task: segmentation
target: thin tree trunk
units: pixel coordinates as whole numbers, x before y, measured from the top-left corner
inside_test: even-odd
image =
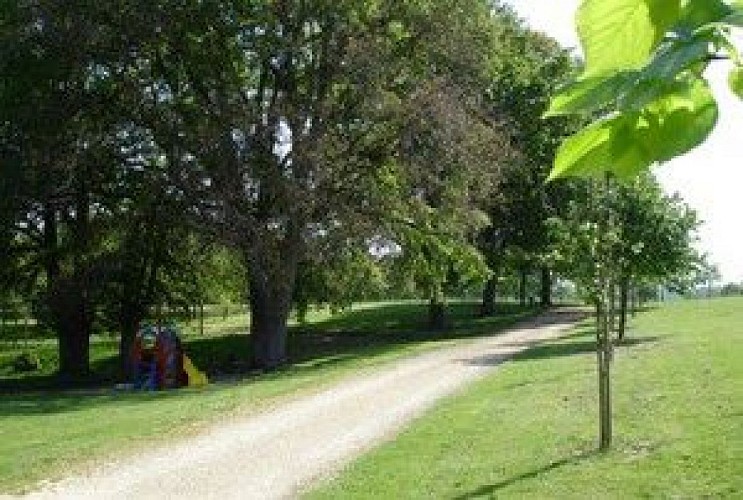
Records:
[[[429,328],[438,331],[446,329],[446,317],[443,291],[440,284],[436,284],[430,291],[429,304]]]
[[[204,303],[202,299],[199,303],[199,332],[201,336],[203,336],[205,331],[204,324],[205,326],[205,322]]]
[[[527,302],[527,283],[528,273],[526,269],[521,269],[520,272],[519,295],[519,301],[521,306],[526,306]]]
[[[610,333],[614,333],[617,329],[617,325],[616,288],[612,282],[609,286],[608,313],[608,328]]]
[[[497,278],[494,274],[486,283],[483,292],[481,311],[482,316],[491,316],[495,314],[496,310],[497,288]]]
[[[597,305],[597,357],[599,389],[599,410],[600,450],[605,451],[611,448],[612,436],[611,384],[610,374],[611,354],[611,336],[609,328],[609,319],[607,314],[606,305]]]
[[[639,300],[639,296],[638,298],[639,292],[637,286],[633,286],[630,288],[631,304],[631,314],[633,318],[636,316]]]
[[[629,277],[623,277],[620,286],[620,311],[619,320],[618,337],[620,341],[625,339],[627,320],[628,303],[630,290],[629,289]]]
[[[542,306],[547,307],[552,306],[552,274],[549,268],[543,267],[541,270],[541,286],[540,301]]]

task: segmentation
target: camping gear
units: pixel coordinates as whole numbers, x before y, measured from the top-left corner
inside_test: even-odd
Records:
[[[145,390],[156,390],[177,388],[187,386],[199,386],[208,384],[207,376],[197,369],[189,358],[184,355],[181,341],[174,327],[168,326],[147,326],[139,330],[132,347],[131,356],[131,362],[133,378],[132,382],[135,388]]]

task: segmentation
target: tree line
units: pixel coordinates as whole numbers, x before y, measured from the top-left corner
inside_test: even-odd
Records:
[[[157,304],[205,302],[219,296],[248,300],[251,322],[245,353],[257,368],[273,369],[286,361],[287,322],[292,309],[302,313],[316,303],[346,304],[369,295],[375,287],[380,297],[405,290],[429,300],[431,328],[446,327],[445,297],[467,290],[483,290],[482,314],[492,314],[506,277],[517,276],[520,299],[527,302],[527,278],[537,272],[541,282],[540,302],[548,305],[556,278],[571,279],[590,297],[604,272],[615,273],[623,305],[635,285],[675,279],[681,286],[700,261],[692,247],[696,216],[678,199],[664,195],[651,175],[625,185],[578,179],[546,183],[560,141],[586,124],[582,118],[558,116],[542,119],[556,88],[577,74],[581,63],[554,41],[529,29],[507,6],[483,0],[344,0],[184,2],[170,0],[91,2],[21,0],[0,6],[0,275],[4,299],[12,295],[30,304],[37,320],[55,331],[59,345],[60,373],[69,380],[88,375],[90,336],[101,327],[119,332],[123,359],[139,326]]]

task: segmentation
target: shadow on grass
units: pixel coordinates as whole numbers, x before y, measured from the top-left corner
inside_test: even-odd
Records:
[[[523,473],[493,484],[483,486],[470,492],[454,497],[454,500],[471,500],[484,497],[495,498],[498,491],[523,481],[533,479],[557,469],[571,464],[575,464],[595,456],[598,452],[592,451],[583,453],[571,457],[565,458],[528,472]]]
[[[104,408],[108,406],[121,410],[122,405],[135,407],[140,404],[177,397],[181,397],[185,394],[192,396],[198,395],[196,391],[178,392],[172,391],[131,393],[117,392],[112,389],[90,388],[61,391],[42,391],[4,396],[0,400],[0,418],[21,415],[49,415],[79,411],[83,411],[90,408]],[[136,407],[131,409],[136,412]]]
[[[471,303],[456,303],[448,306],[449,328],[443,331],[427,330],[425,323],[427,309],[426,304],[392,304],[346,312],[319,323],[292,327],[288,339],[289,360],[286,366],[273,372],[265,373],[252,370],[247,361],[250,357],[249,335],[231,334],[216,336],[187,336],[184,340],[185,351],[197,366],[206,372],[215,383],[211,386],[216,390],[239,381],[257,381],[272,377],[282,377],[326,369],[335,365],[352,364],[373,357],[402,350],[414,344],[445,341],[453,339],[491,335],[522,320],[532,317],[540,309],[508,304],[500,306],[495,317],[476,317],[478,305]],[[154,397],[168,397],[189,391],[175,391],[160,393],[156,396],[137,394],[115,393],[112,388],[115,382],[118,365],[115,342],[101,346],[92,358],[93,375],[72,390],[61,390],[57,378],[48,374],[0,378],[0,416],[19,414],[45,414],[72,411],[125,398],[130,402],[149,401]],[[561,315],[559,311],[541,316],[540,323],[548,321],[569,321],[571,316]]]

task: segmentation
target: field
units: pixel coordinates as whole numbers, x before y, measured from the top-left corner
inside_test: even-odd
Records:
[[[614,450],[604,454],[597,452],[597,387],[593,332],[587,324],[566,339],[528,351],[464,393],[446,400],[393,441],[361,458],[332,482],[310,493],[308,498],[459,498],[743,498],[743,298],[675,302],[641,314],[632,324],[628,342],[617,349],[613,367],[615,430]]]
[[[54,366],[54,341],[48,338],[4,337],[0,343],[0,422],[0,491],[19,491],[44,478],[54,478],[86,467],[101,460],[186,434],[215,421],[255,411],[294,395],[317,390],[345,375],[374,367],[402,357],[470,337],[494,332],[534,313],[535,309],[503,305],[497,317],[479,319],[475,317],[476,305],[456,302],[450,306],[452,328],[446,332],[432,332],[424,329],[426,306],[414,303],[370,305],[337,315],[315,313],[310,324],[292,327],[290,338],[291,365],[274,373],[256,374],[240,370],[236,353],[247,352],[248,341],[244,333],[247,317],[211,318],[204,336],[186,328],[185,349],[198,365],[217,381],[204,389],[191,389],[160,393],[122,393],[113,390],[116,339],[104,335],[94,339],[93,364],[98,374],[95,386],[84,390],[66,391],[43,389],[54,381],[50,374]],[[37,353],[43,360],[45,370],[20,378],[13,375],[8,362],[20,351]]]

